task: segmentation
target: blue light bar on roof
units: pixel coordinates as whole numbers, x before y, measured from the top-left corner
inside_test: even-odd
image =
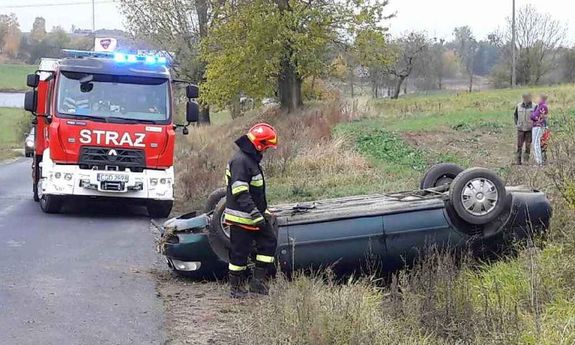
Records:
[[[152,64],[165,65],[167,64],[167,60],[165,56],[143,55],[128,54],[120,53],[114,53],[114,60],[119,63],[134,63],[141,62],[152,65]]]
[[[150,65],[166,65],[168,62],[167,57],[159,54],[130,54],[118,52],[113,53],[111,52],[96,52],[92,51],[70,50],[62,50],[66,57],[81,58],[89,57],[96,58],[112,58],[115,62],[124,64],[125,63],[144,63]]]

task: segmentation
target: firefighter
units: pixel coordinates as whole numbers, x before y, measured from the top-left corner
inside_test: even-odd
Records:
[[[227,192],[224,216],[225,221],[230,227],[229,277],[231,298],[241,298],[246,296],[248,292],[246,286],[249,275],[247,264],[255,241],[255,268],[249,284],[249,292],[265,295],[269,294],[268,278],[275,268],[274,262],[277,240],[272,224],[273,216],[267,207],[265,179],[260,165],[263,153],[268,149],[277,147],[277,134],[274,128],[266,123],[260,123],[253,126],[246,135],[242,136],[235,142],[239,149],[228,164],[226,171]]]

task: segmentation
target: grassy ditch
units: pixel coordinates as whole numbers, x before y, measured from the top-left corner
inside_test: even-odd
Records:
[[[512,119],[513,107],[525,90],[502,90],[470,94],[437,95],[371,103],[366,110],[358,111],[346,105],[318,106],[296,115],[286,115],[271,111],[254,117],[245,117],[226,124],[194,129],[185,148],[178,153],[180,197],[191,205],[200,205],[204,196],[222,183],[223,166],[233,151],[232,140],[258,120],[270,121],[280,131],[280,150],[267,157],[265,165],[272,202],[308,199],[415,188],[425,167],[440,161],[452,161],[467,166],[478,165],[493,168],[504,174],[509,184],[523,184],[545,190],[554,206],[552,228],[544,247],[518,248],[518,255],[490,264],[470,260],[457,264],[448,256],[437,254],[414,268],[397,273],[391,284],[383,285],[375,277],[335,283],[328,273],[318,276],[298,276],[289,282],[281,278],[274,283],[271,297],[254,301],[230,312],[236,313],[233,329],[239,329],[237,343],[269,344],[502,344],[575,344],[575,164],[572,159],[575,154],[575,121],[570,113],[575,107],[575,87],[564,87],[530,90],[534,93],[545,92],[551,96],[552,126],[556,133],[551,145],[550,164],[544,169],[510,166],[515,140]]]

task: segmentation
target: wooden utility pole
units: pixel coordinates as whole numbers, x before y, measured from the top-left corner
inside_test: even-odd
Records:
[[[516,88],[516,14],[515,16],[516,10],[516,5],[515,7],[516,1],[512,0],[512,40],[511,44],[512,52],[512,77],[511,84],[512,88]]]

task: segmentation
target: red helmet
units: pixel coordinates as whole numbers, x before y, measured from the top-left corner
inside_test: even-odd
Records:
[[[269,148],[277,148],[277,134],[275,129],[270,125],[266,123],[258,123],[251,128],[248,132],[247,136],[254,146],[255,146],[256,150],[261,152],[266,150]]]

